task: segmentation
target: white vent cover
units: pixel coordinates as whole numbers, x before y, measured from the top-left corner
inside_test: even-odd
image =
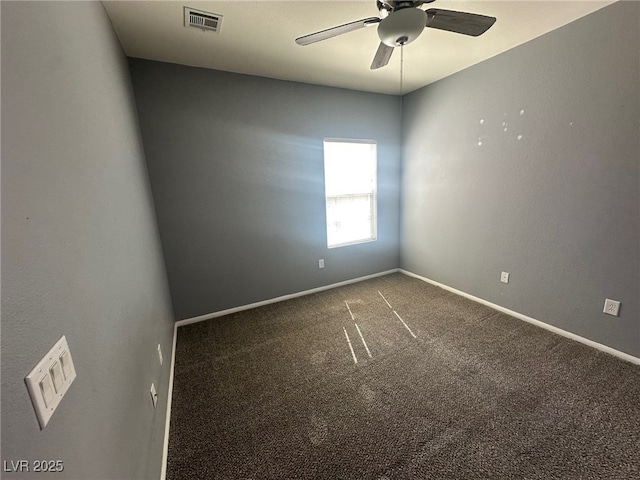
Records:
[[[200,29],[213,31],[219,34],[222,19],[222,15],[212,13],[198,10],[184,6],[184,26],[190,26],[200,28]]]

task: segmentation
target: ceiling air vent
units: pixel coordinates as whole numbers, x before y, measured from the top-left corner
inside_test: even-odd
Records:
[[[218,33],[220,30],[222,19],[222,15],[212,13],[198,10],[188,7],[184,7],[184,25],[195,27],[205,30],[209,30]]]

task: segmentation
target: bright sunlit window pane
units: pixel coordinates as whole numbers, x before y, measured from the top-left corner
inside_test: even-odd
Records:
[[[327,236],[328,248],[376,240],[376,196],[377,146],[374,141],[363,140],[324,139],[324,158]]]

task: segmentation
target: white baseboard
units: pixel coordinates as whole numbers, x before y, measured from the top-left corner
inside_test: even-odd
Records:
[[[394,269],[332,284],[316,288],[274,298],[242,306],[232,308],[195,317],[176,321],[176,327],[183,326],[238,312],[299,297],[335,288],[342,286],[359,282],[377,277],[386,275],[400,271],[400,269]]]
[[[167,395],[167,401],[165,425],[162,462],[161,475],[160,480],[166,480],[167,467],[170,426],[172,398],[176,349],[177,333],[177,325],[174,323],[170,370]]]
[[[504,313],[570,339],[574,340],[637,365],[640,365],[640,358],[635,357],[607,346],[588,339],[533,318],[514,311],[472,295],[408,271],[399,268],[400,273],[416,278],[454,293]]]

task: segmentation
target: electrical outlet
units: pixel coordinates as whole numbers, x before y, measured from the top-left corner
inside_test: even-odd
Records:
[[[323,269],[325,265],[324,264],[324,259],[319,259],[318,263],[318,267],[321,269]]]
[[[510,274],[507,272],[503,272],[505,271],[501,272],[500,281],[503,283],[509,283],[509,278]]]
[[[163,362],[163,358],[161,349],[161,345],[159,344],[158,343],[157,350],[158,356],[160,365],[162,366]]]
[[[610,315],[615,316],[617,317],[619,313],[620,303],[621,302],[609,299],[606,299],[605,302],[603,312]]]
[[[156,408],[157,403],[158,395],[156,391],[154,383],[152,383],[150,389],[151,398],[153,405],[154,408]]]

